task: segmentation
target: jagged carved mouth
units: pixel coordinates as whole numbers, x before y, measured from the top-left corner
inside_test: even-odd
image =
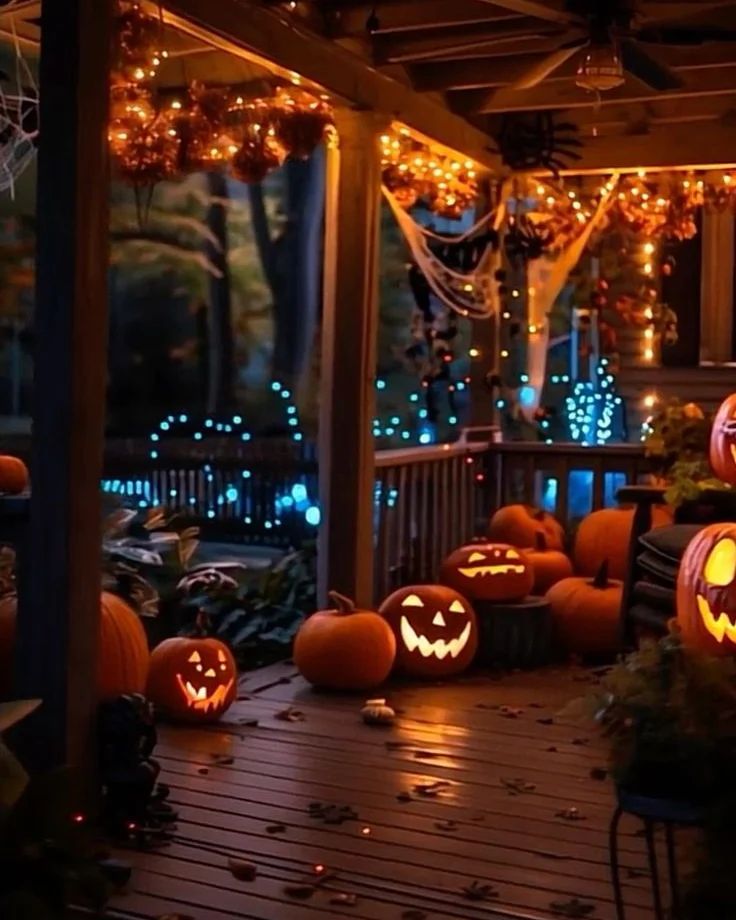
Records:
[[[432,642],[423,635],[418,635],[405,616],[401,617],[401,635],[408,652],[418,651],[423,658],[435,657],[441,661],[449,655],[453,659],[458,657],[467,644],[471,633],[471,621],[468,622],[459,636],[450,640],[440,638]]]
[[[234,678],[232,678],[225,684],[219,684],[210,694],[205,686],[196,687],[189,681],[184,681],[182,674],[177,674],[177,680],[187,703],[188,707],[200,711],[208,712],[212,709],[222,707],[232,686]]]
[[[508,564],[487,565],[463,568],[459,568],[460,575],[470,578],[510,574],[523,574],[525,570],[524,565],[508,563]]]
[[[731,643],[736,644],[736,623],[733,622],[733,617],[725,612],[721,612],[718,616],[714,614],[706,598],[699,594],[697,596],[697,604],[703,623],[710,634],[721,644],[727,637]]]
[[[736,445],[732,443],[728,446],[730,447],[730,451],[734,464],[736,464]]]

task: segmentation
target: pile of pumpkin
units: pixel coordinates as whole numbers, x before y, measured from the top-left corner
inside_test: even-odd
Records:
[[[457,549],[442,562],[438,584],[411,585],[393,592],[376,611],[356,610],[349,600],[332,594],[334,609],[317,612],[304,622],[295,640],[294,661],[301,673],[313,685],[336,689],[368,689],[378,686],[395,670],[412,677],[445,678],[461,673],[475,660],[478,649],[478,616],[491,616],[495,605],[503,605],[504,610],[522,609],[530,595],[544,595],[551,613],[555,645],[563,654],[581,656],[607,656],[619,651],[622,595],[634,511],[610,508],[592,513],[579,526],[571,558],[564,552],[565,536],[562,526],[551,514],[521,505],[510,505],[495,512],[489,524],[488,537]],[[670,522],[666,512],[659,512],[654,525]]]

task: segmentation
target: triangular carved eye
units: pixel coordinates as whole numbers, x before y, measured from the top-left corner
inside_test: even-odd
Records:
[[[520,558],[520,554],[514,549],[509,549],[506,554],[507,558],[515,559],[519,559]]]
[[[486,558],[484,554],[476,552],[472,552],[468,560],[469,563],[484,561]]]
[[[188,660],[189,663],[201,663],[201,657],[197,651],[194,651],[190,656]]]
[[[402,603],[401,607],[424,607],[424,604],[420,598],[415,594],[411,594],[405,598]]]
[[[457,613],[465,613],[465,609],[461,602],[456,600],[452,602],[449,608],[450,612]]]
[[[704,576],[706,583],[713,586],[722,587],[730,584],[736,575],[736,542],[729,538],[724,538],[718,542],[708,556],[704,570]]]

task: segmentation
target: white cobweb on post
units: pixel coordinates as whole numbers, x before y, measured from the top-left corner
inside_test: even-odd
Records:
[[[13,8],[27,4],[12,2],[5,5],[2,11],[3,17],[8,19],[13,39],[14,50],[13,73],[5,75],[0,81],[0,192],[9,191],[14,198],[16,181],[36,157],[39,131],[39,96],[37,82],[22,52],[16,31]]]

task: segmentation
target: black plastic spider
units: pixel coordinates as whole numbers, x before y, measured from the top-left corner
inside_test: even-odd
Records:
[[[560,170],[569,165],[568,161],[581,159],[581,155],[575,151],[583,145],[578,136],[578,127],[570,122],[555,122],[554,113],[548,111],[532,113],[522,112],[505,114],[501,119],[499,127],[494,136],[499,149],[495,152],[500,154],[505,165],[516,171],[535,169],[548,169],[557,177]]]
[[[506,253],[509,259],[514,262],[523,261],[527,262],[540,258],[553,242],[554,234],[551,230],[540,225],[536,225],[527,216],[523,215],[514,221],[506,233],[504,240]]]

